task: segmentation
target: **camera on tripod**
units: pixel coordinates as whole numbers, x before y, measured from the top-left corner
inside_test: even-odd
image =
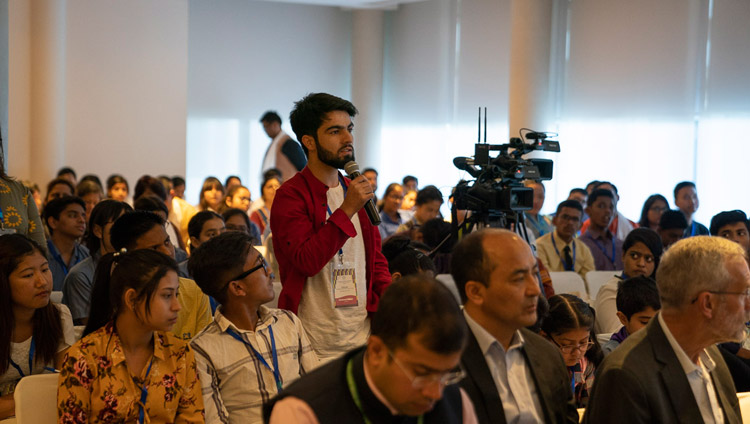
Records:
[[[486,108],[485,111],[485,128],[484,143],[476,142],[474,157],[457,157],[452,161],[456,167],[469,173],[476,180],[460,182],[455,188],[453,210],[471,210],[470,218],[463,225],[481,224],[487,226],[510,228],[512,223],[523,226],[522,212],[533,208],[533,189],[524,185],[524,180],[542,181],[551,179],[553,174],[553,161],[548,159],[526,158],[522,156],[534,151],[560,152],[559,142],[551,139],[557,134],[535,131],[524,128],[520,132],[521,138],[513,136],[507,144],[495,145],[486,143]],[[480,110],[480,135],[481,133],[481,108]],[[497,155],[493,157],[490,153],[496,151]]]

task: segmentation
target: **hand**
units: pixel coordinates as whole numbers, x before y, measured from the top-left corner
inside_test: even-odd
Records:
[[[370,183],[364,175],[360,175],[360,176],[351,181],[347,189],[347,193],[345,197],[344,201],[340,207],[347,215],[350,219],[364,206],[366,202],[373,198],[374,194]]]

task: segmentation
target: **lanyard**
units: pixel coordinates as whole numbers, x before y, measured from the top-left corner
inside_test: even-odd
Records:
[[[695,236],[697,226],[696,225],[695,221],[693,221],[691,225],[691,237],[694,236]]]
[[[539,219],[539,215],[537,215],[537,219],[533,218],[531,215],[527,215],[528,220],[537,231],[539,233],[539,237],[547,233],[546,232],[541,226],[541,225],[540,221],[544,219],[544,218]]]
[[[353,358],[348,361],[347,368],[347,382],[349,390],[355,404],[359,410],[362,415],[365,424],[372,424],[372,423],[367,416],[364,411],[362,405],[354,379],[353,372]],[[419,415],[417,423],[419,424],[423,424],[424,420],[424,415]]]
[[[3,214],[1,206],[0,208],[0,229],[4,228],[4,216]]]
[[[564,265],[565,269],[569,271],[574,271],[574,267],[576,260],[576,250],[575,241],[572,242],[573,250],[572,263],[568,265],[560,254],[555,241],[554,235],[554,231],[549,234],[551,234],[551,240],[554,248],[557,254],[561,261]]]
[[[277,353],[272,326],[268,326],[271,340],[273,368],[269,365],[262,355],[248,342],[244,339],[232,329],[226,329],[227,333],[251,349],[254,355],[260,360],[262,364],[272,372],[277,386],[278,392],[282,392],[282,383],[279,369]]]
[[[29,375],[33,374],[33,364],[35,353],[35,341],[32,335],[28,356],[29,368]],[[19,365],[9,358],[9,365],[16,369],[16,370],[22,378],[26,376]],[[57,372],[55,369],[48,367],[43,368],[48,371]]]
[[[341,176],[342,175],[337,175],[344,193],[344,197],[346,196],[347,192],[347,188],[345,182]],[[333,214],[329,205],[326,202],[326,205],[329,216]],[[342,247],[339,251],[340,259],[343,259],[343,249]]]
[[[138,419],[139,424],[143,424],[145,417],[146,401],[148,393],[148,390],[146,382],[150,373],[153,362],[153,356],[152,356],[148,366],[146,374],[141,390],[140,402],[139,421]]]
[[[607,258],[614,266],[615,262],[615,239],[616,238],[612,237],[612,253],[611,257],[608,255],[606,250],[603,244],[598,240],[594,239],[594,241]]]

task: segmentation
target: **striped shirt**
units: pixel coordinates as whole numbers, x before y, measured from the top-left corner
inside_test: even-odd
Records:
[[[273,368],[272,347],[269,329],[273,329],[282,386],[285,387],[298,377],[309,372],[318,365],[318,359],[312,348],[298,317],[289,311],[261,306],[259,310],[260,317],[254,332],[241,330],[221,314],[221,308],[217,309],[213,321],[191,341],[197,363],[205,407],[205,423],[262,423],[262,406],[278,393],[274,373],[263,364],[248,346],[233,337],[226,331],[231,329],[263,356],[267,364]]]

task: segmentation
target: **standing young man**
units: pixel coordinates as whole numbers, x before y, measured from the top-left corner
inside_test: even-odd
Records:
[[[379,298],[391,280],[386,261],[380,250],[380,235],[377,227],[371,224],[363,207],[373,196],[372,188],[364,174],[350,181],[337,171],[354,158],[352,117],[358,112],[349,101],[324,93],[314,93],[297,102],[290,116],[292,126],[308,157],[308,165],[278,189],[271,213],[271,226],[283,289],[279,298],[279,307],[296,312],[302,320],[313,347],[323,362],[366,343],[370,328],[369,314],[376,311]]]
[[[265,154],[262,166],[262,171],[264,172],[271,168],[275,168],[281,171],[284,181],[288,180],[305,166],[306,160],[299,144],[288,135],[281,128],[282,122],[280,116],[274,111],[268,111],[261,117],[260,121],[266,133],[272,140]]]

